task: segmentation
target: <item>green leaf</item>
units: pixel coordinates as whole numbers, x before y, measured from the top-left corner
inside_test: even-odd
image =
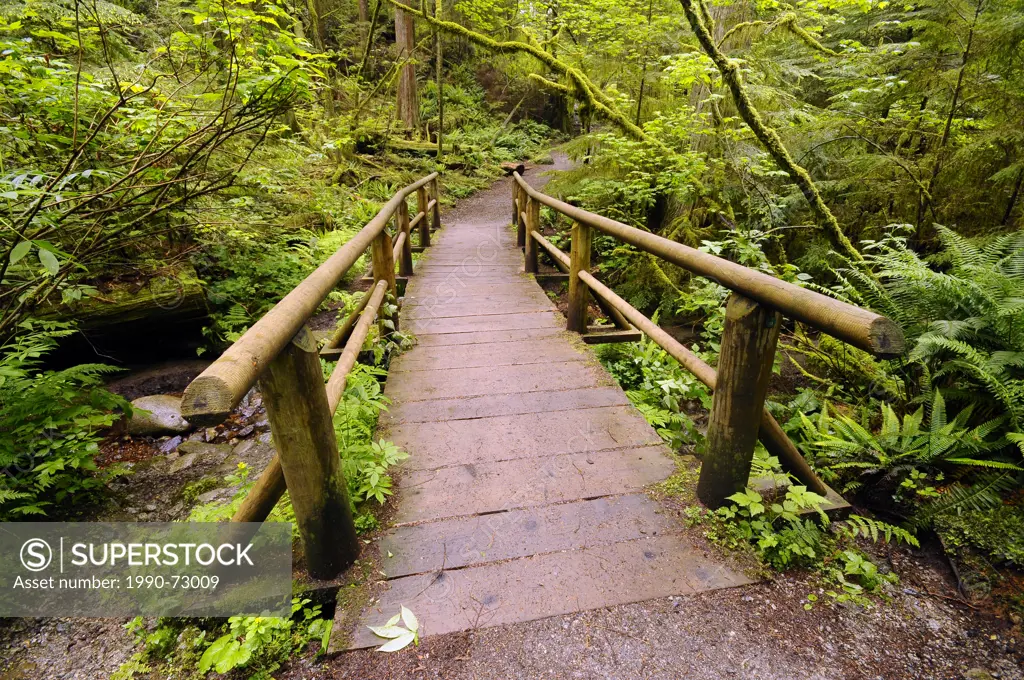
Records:
[[[60,268],[60,264],[56,256],[51,251],[39,249],[38,254],[40,262],[51,276],[56,276]]]
[[[13,248],[10,255],[10,263],[15,264],[26,256],[30,251],[32,244],[30,241],[22,241]]]
[[[227,634],[214,641],[206,650],[200,660],[199,665],[199,669],[201,673],[207,673],[214,665],[220,661],[225,652],[232,644],[239,645],[232,634]]]

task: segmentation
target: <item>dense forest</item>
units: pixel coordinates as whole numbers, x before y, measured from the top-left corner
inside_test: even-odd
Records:
[[[713,392],[650,340],[600,346],[596,356],[679,459],[679,472],[654,492],[686,499],[689,527],[722,550],[742,552],[775,578],[809,574],[802,607],[880,608],[900,587],[892,551],[925,555],[953,569],[952,599],[1020,638],[1024,588],[1024,8],[1008,0],[577,0],[432,0],[410,5],[393,0],[0,0],[0,461],[0,520],[223,521],[234,515],[260,471],[256,462],[226,455],[199,476],[173,477],[180,488],[151,511],[134,485],[162,485],[162,457],[189,445],[223,446],[269,434],[257,396],[249,397],[226,425],[196,430],[146,425],[152,396],[123,377],[163,362],[214,359],[375,216],[399,188],[438,170],[445,211],[490,185],[522,162],[535,177],[562,159],[544,191],[579,207],[886,316],[904,330],[906,352],[883,360],[794,321],[784,322],[766,406],[820,477],[855,508],[848,521],[830,521],[821,510],[824,499],[787,478],[780,461],[758,446],[752,474],[790,485],[777,499],[749,488],[715,511],[691,500]],[[271,677],[293,657],[312,658],[331,631],[320,604],[297,597],[293,619],[136,619],[126,626],[131,650],[114,677]],[[594,274],[713,367],[717,363],[729,289],[599,232],[593,241]],[[387,524],[393,468],[409,455],[375,432],[391,359],[417,340],[372,330],[333,419],[357,528],[368,545]],[[367,255],[319,309],[329,328],[348,317],[363,298]],[[539,218],[548,240],[568,252],[572,222],[545,206]],[[156,390],[178,397],[199,369]],[[564,308],[566,285],[545,283],[549,297]],[[287,497],[270,519],[295,521]]]

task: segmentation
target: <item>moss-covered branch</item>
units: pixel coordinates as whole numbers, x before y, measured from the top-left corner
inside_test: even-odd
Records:
[[[537,59],[552,71],[566,77],[572,84],[572,95],[581,101],[633,139],[650,143],[667,153],[673,153],[660,142],[647,134],[615,108],[614,102],[597,87],[582,71],[567,64],[541,48],[528,43],[512,41],[497,41],[485,35],[473,31],[457,23],[437,19],[424,12],[394,0],[387,0],[394,7],[417,14],[430,24],[446,32],[460,36],[487,49],[500,53],[525,53]]]
[[[788,173],[804,195],[816,217],[836,250],[857,262],[863,261],[863,257],[842,231],[837,219],[824,202],[818,189],[808,172],[793,159],[777,133],[764,122],[751,100],[741,81],[739,65],[724,54],[716,44],[703,18],[706,11],[701,0],[680,0],[685,15],[704,52],[716,65],[730,91],[738,111],[744,121],[781,169]]]
[[[726,43],[728,39],[737,34],[750,29],[763,27],[763,34],[767,35],[778,28],[788,30],[810,48],[831,56],[840,56],[840,53],[825,46],[812,34],[797,24],[797,16],[793,13],[789,13],[772,22],[760,20],[739,23],[726,32],[717,44],[719,48]]]

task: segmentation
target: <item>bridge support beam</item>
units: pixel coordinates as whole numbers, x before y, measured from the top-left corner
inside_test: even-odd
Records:
[[[310,575],[319,579],[332,579],[358,558],[359,544],[353,520],[346,482],[341,471],[338,450],[316,342],[308,328],[303,326],[298,333],[269,364],[259,382],[284,476],[303,543],[307,569]]]
[[[704,457],[696,494],[708,507],[717,508],[724,504],[728,496],[743,490],[747,484],[776,349],[781,319],[778,312],[734,292],[728,301],[713,401],[707,433],[707,452]]]

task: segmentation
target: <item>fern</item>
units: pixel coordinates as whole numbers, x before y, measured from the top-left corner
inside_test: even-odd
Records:
[[[1003,503],[1002,495],[1016,487],[1016,478],[1008,472],[987,474],[978,478],[973,484],[967,485],[957,484],[946,489],[942,496],[927,505],[912,518],[910,524],[914,529],[930,525],[936,517],[952,514],[965,510],[978,511],[1000,507]]]
[[[919,542],[913,534],[906,530],[890,524],[854,514],[849,516],[840,529],[852,538],[861,537],[869,538],[876,543],[881,537],[887,542],[901,542],[916,547],[920,547]]]

